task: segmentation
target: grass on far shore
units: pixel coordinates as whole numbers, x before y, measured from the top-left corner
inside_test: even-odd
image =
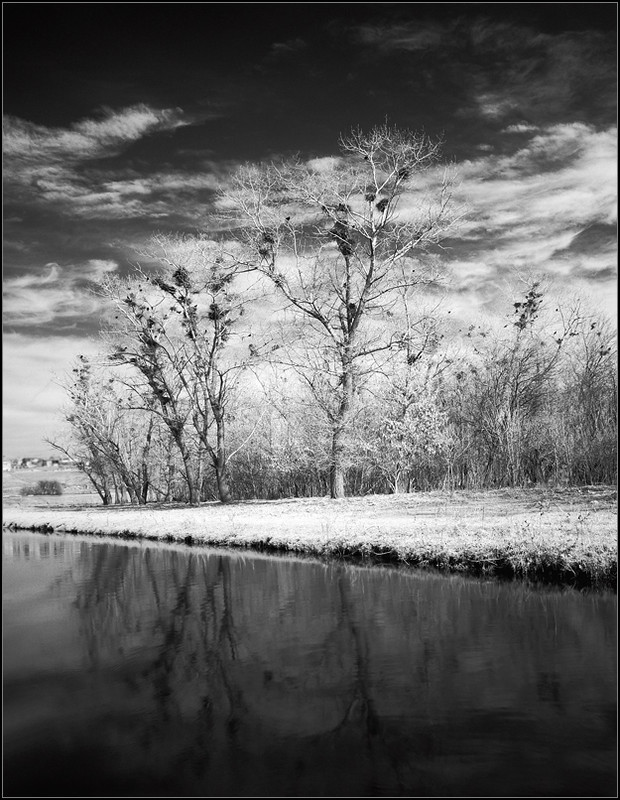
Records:
[[[182,542],[187,544],[253,548],[262,551],[285,551],[332,557],[363,559],[383,563],[397,563],[475,575],[506,577],[579,587],[616,588],[617,574],[617,487],[601,486],[550,489],[545,487],[480,491],[437,491],[399,495],[376,495],[333,500],[326,498],[302,498],[268,501],[246,501],[228,505],[212,502],[194,508],[182,505],[102,506],[93,495],[65,493],[62,497],[21,497],[4,486],[3,526],[12,529],[81,533]]]

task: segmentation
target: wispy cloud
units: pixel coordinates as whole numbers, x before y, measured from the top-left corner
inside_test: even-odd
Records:
[[[597,221],[613,221],[616,217],[617,131],[614,127],[601,131],[580,123],[550,126],[533,136],[526,145],[510,156],[490,156],[460,164],[459,171],[472,207],[477,211],[473,223],[482,220],[491,223],[496,231],[506,228],[505,235],[520,238],[520,226],[533,225],[542,230],[561,230],[576,233],[583,227]]]
[[[461,191],[468,201],[471,215],[462,222],[460,235],[466,238],[467,258],[458,241],[453,243],[451,264],[453,288],[459,291],[475,289],[481,297],[490,295],[493,285],[499,286],[522,271],[566,281],[570,279],[576,291],[595,297],[609,315],[614,316],[617,246],[613,233],[617,217],[617,132],[614,127],[600,132],[590,126],[574,123],[535,129],[527,143],[511,156],[488,156],[460,164]]]
[[[107,110],[101,119],[82,120],[65,129],[45,127],[11,117],[4,118],[4,166],[5,198],[7,203],[25,203],[35,206],[52,206],[56,214],[64,212],[85,217],[122,218],[143,216],[147,213],[163,217],[167,212],[161,207],[150,208],[147,201],[155,195],[181,188],[187,190],[213,186],[207,179],[196,176],[188,176],[169,170],[153,176],[138,176],[126,167],[121,175],[113,159],[103,170],[100,159],[112,159],[122,153],[131,145],[157,132],[173,130],[192,123],[179,109],[151,109],[143,104],[115,112]]]
[[[281,42],[276,42],[272,45],[270,53],[271,57],[277,57],[294,54],[309,47],[306,41],[300,37],[297,38],[291,39]]]
[[[174,129],[190,123],[183,119],[181,109],[152,109],[145,105],[138,105],[118,111],[106,110],[99,120],[86,119],[75,123],[67,129],[47,127],[8,116],[3,120],[3,149],[6,157],[18,158],[18,166],[26,167],[29,162],[65,160],[76,161],[96,158],[115,153],[130,143],[156,131]]]
[[[435,48],[445,40],[450,28],[438,23],[432,22],[414,29],[408,25],[389,25],[385,26],[368,24],[358,26],[356,30],[357,36],[362,43],[375,46],[380,49],[387,51],[395,50],[416,51],[422,51]]]
[[[69,323],[74,320],[82,319],[98,313],[101,308],[101,299],[92,293],[93,284],[98,282],[107,274],[116,270],[118,265],[113,260],[93,259],[78,266],[61,267],[56,262],[45,265],[45,272],[41,270],[3,280],[3,312],[4,322],[7,327],[39,327],[52,322]]]
[[[199,173],[191,175],[177,171],[155,173],[149,176],[108,179],[102,174],[99,179],[92,175],[80,183],[76,180],[53,187],[46,195],[47,201],[56,199],[69,205],[72,213],[80,217],[112,219],[131,218],[166,218],[182,213],[189,220],[198,219],[203,212],[196,205],[196,199],[203,191],[214,192],[220,183],[215,173]]]
[[[394,25],[363,25],[353,29],[354,36],[378,55],[410,54],[410,66],[403,62],[403,73],[419,84],[428,77],[428,58],[433,57],[433,84],[449,87],[458,115],[494,122],[517,119],[546,123],[569,119],[594,119],[608,123],[616,118],[616,74],[615,35],[592,30],[546,34],[523,25],[487,19],[484,4],[480,4],[480,16],[448,17],[444,23],[433,21]]]

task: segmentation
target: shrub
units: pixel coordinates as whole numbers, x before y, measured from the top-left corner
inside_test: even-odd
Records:
[[[62,495],[62,485],[57,481],[43,480],[32,486],[23,486],[19,493],[23,496],[36,495]]]

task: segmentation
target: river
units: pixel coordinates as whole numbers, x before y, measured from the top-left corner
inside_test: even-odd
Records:
[[[585,593],[392,568],[370,567],[300,558],[56,534],[3,532],[4,796],[122,797],[193,796],[539,796],[616,796],[616,664],[617,598],[612,592]]]

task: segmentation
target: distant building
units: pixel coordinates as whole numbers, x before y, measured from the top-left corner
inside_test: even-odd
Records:
[[[20,459],[14,459],[12,463],[13,465],[13,469],[41,469],[47,467],[47,459],[39,458],[22,458]]]
[[[3,471],[18,470],[26,469],[29,470],[39,469],[68,470],[80,469],[84,467],[84,462],[79,462],[67,457],[60,458],[58,457],[36,458],[30,457],[24,457],[11,460],[7,459],[3,459]]]

